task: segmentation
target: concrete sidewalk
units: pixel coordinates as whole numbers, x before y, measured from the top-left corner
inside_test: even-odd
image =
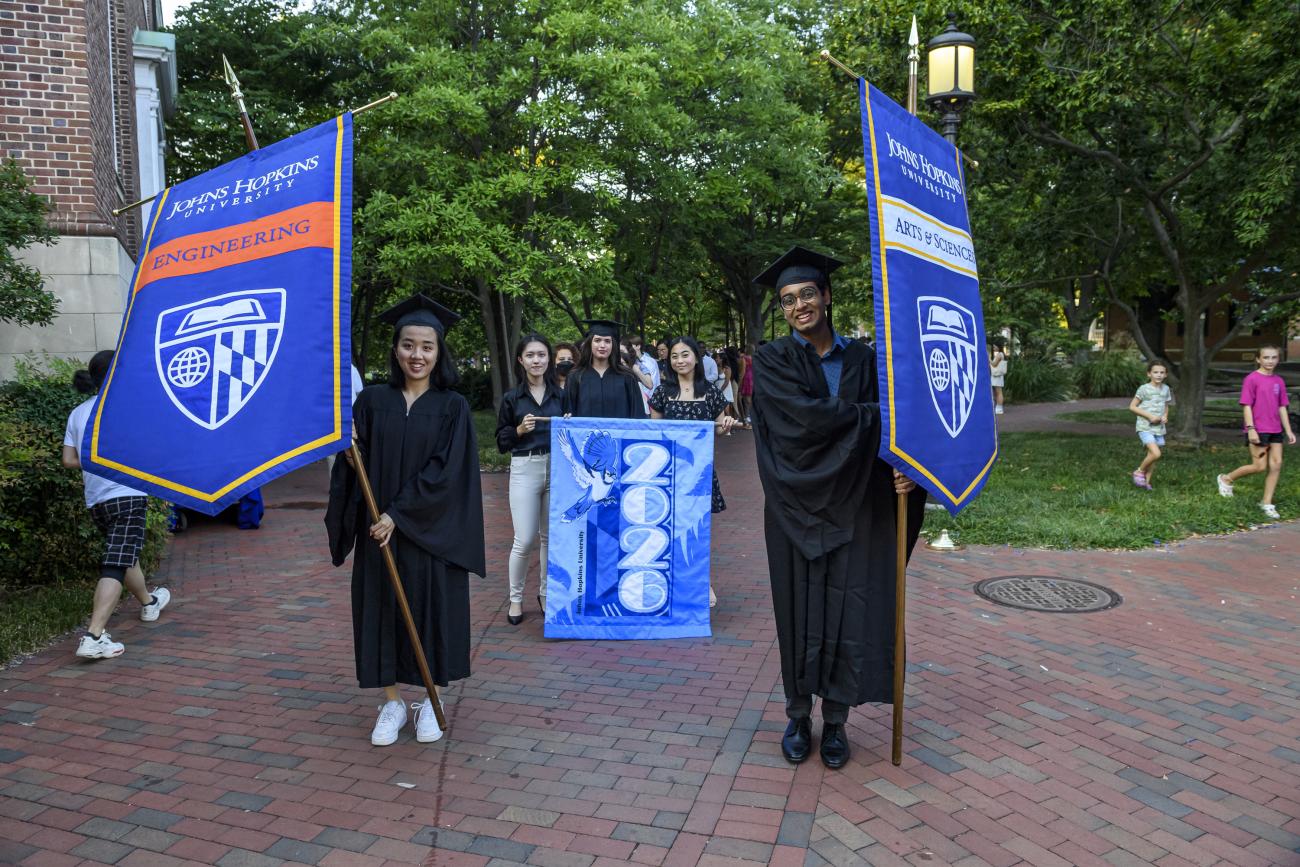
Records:
[[[520,628],[507,625],[505,563],[511,538],[505,475],[484,476],[490,573],[473,591],[474,676],[446,691],[449,736],[422,746],[407,731],[392,748],[368,745],[378,697],[355,688],[347,571],[328,566],[322,522],[323,470],[309,469],[267,491],[270,508],[259,532],[208,523],[177,537],[158,579],[173,589],[173,604],[156,624],[139,623],[134,603],[125,604],[111,626],[126,655],[96,664],[77,661],[71,637],[0,676],[0,863],[157,865],[622,864],[1124,865],[1300,864],[1300,662],[1297,658],[1300,523],[1136,553],[1024,551],[984,548],[948,555],[920,551],[910,571],[910,655],[904,764],[889,764],[889,707],[865,705],[849,717],[854,759],[841,772],[827,772],[815,758],[795,769],[782,760],[778,743],[784,720],[761,529],[761,496],[748,432],[720,441],[718,463],[729,508],[715,525],[713,574],[719,598],[712,639],[653,642],[545,641],[535,607]],[[976,580],[1005,573],[1084,577],[1120,592],[1123,605],[1097,614],[1051,615],[998,607],[973,595]]]

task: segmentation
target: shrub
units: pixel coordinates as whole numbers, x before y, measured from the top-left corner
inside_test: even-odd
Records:
[[[1009,360],[1005,384],[1006,400],[1016,403],[1051,402],[1071,400],[1075,397],[1076,389],[1073,370],[1063,363],[1051,358],[1018,356]]]
[[[19,362],[16,379],[0,385],[0,590],[39,585],[95,576],[103,546],[103,538],[91,521],[85,502],[80,473],[62,468],[60,455],[68,413],[86,398],[70,386],[73,363],[47,358],[48,374],[30,362]],[[147,571],[157,566],[167,538],[167,507],[160,501],[151,499],[142,565]]]
[[[1131,397],[1137,389],[1147,379],[1145,366],[1136,356],[1124,352],[1108,351],[1093,355],[1088,362],[1077,367],[1075,373],[1080,396],[1092,398],[1113,397]]]
[[[460,379],[454,389],[466,397],[471,409],[475,411],[489,409],[494,409],[492,383],[490,371],[481,368],[469,367],[459,369]]]

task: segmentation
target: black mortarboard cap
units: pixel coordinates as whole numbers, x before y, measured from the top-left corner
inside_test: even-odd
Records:
[[[588,327],[587,336],[595,335],[612,337],[616,342],[620,339],[620,331],[623,325],[617,321],[600,319],[592,319],[583,321]]]
[[[421,293],[416,293],[380,314],[380,318],[394,327],[396,332],[409,325],[419,325],[432,327],[441,335],[445,335],[446,330],[456,324],[463,317]]]
[[[845,263],[832,257],[796,245],[779,257],[754,279],[754,283],[778,290],[783,287],[794,283],[825,280],[830,274]]]

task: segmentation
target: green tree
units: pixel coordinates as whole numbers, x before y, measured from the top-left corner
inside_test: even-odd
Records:
[[[1075,164],[1102,169],[1109,178],[1116,238],[1132,238],[1101,276],[1136,322],[1138,310],[1113,288],[1125,282],[1169,284],[1184,329],[1183,352],[1174,369],[1179,409],[1174,434],[1191,441],[1204,440],[1201,415],[1209,362],[1233,337],[1300,297],[1293,275],[1300,265],[1300,141],[1292,131],[1300,102],[1300,60],[1294,50],[1295,4],[1284,2],[1165,2],[1142,4],[1079,0],[1032,9],[1015,21],[1020,43],[1038,46],[1021,108],[1020,129]],[[1213,303],[1229,299],[1236,313],[1223,338],[1207,343],[1207,316]],[[1134,335],[1148,355],[1155,355],[1139,328]]]
[[[176,183],[246,154],[247,148],[237,109],[223,77],[222,54],[226,56],[238,76],[259,144],[264,145],[285,138],[352,106],[342,103],[341,97],[350,93],[349,84],[360,77],[364,64],[349,28],[340,25],[350,18],[341,6],[324,1],[300,10],[297,0],[195,0],[179,10],[172,30],[177,36],[178,101],[176,114],[167,124],[172,151],[166,164],[170,183]]]
[[[44,198],[29,191],[26,177],[16,163],[6,160],[0,167],[0,321],[24,325],[42,325],[51,323],[57,310],[59,300],[45,288],[43,278],[35,268],[17,260],[14,253],[37,243],[49,244],[55,236],[45,221],[48,207]]]

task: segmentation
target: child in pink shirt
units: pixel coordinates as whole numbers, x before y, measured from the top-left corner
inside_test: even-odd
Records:
[[[1274,372],[1280,360],[1280,348],[1266,345],[1257,354],[1258,369],[1247,376],[1243,382],[1240,403],[1243,407],[1244,427],[1252,462],[1216,478],[1220,496],[1233,497],[1233,484],[1238,478],[1267,471],[1260,507],[1267,517],[1275,519],[1280,517],[1272,502],[1283,460],[1283,444],[1295,445],[1296,437],[1291,428],[1287,408],[1289,402],[1284,380]]]

